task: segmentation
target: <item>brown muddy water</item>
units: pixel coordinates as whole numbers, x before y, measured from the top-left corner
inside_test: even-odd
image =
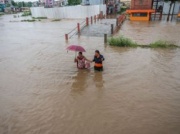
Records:
[[[103,38],[83,36],[79,38],[75,37],[71,39],[68,43],[65,43],[63,34],[67,32],[76,25],[77,20],[63,20],[59,22],[36,22],[32,23],[24,22],[8,22],[14,18],[10,15],[0,17],[0,134],[180,134],[180,49],[156,49],[134,48],[122,48],[112,47],[103,44]],[[126,21],[120,32],[140,42],[147,42],[162,38],[169,40],[179,41],[179,33],[180,25],[173,23],[161,23],[157,22],[147,23],[130,22]],[[94,72],[93,69],[87,70],[77,70],[75,64],[73,63],[74,53],[64,50],[69,44],[81,44],[87,51],[85,54],[87,58],[92,59],[95,49],[99,49],[106,59],[104,63],[104,72]]]

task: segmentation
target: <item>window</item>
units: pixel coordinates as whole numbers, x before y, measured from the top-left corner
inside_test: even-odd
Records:
[[[146,13],[132,13],[132,16],[135,17],[147,17],[148,14]]]

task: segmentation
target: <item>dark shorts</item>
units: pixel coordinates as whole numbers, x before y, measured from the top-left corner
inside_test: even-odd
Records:
[[[94,65],[94,70],[97,71],[103,71],[103,67],[95,67]]]

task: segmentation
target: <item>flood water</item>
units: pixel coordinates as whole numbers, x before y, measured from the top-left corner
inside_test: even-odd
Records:
[[[59,22],[8,22],[13,19],[12,15],[0,17],[0,134],[180,134],[180,49],[158,49],[136,48],[123,48],[111,47],[103,44],[103,38],[99,37],[90,37],[82,36],[79,38],[75,36],[66,44],[63,34],[75,27],[78,20],[62,20]],[[179,44],[179,35],[180,23],[160,23],[156,22],[144,23],[133,22],[126,21],[119,33],[132,38],[132,39],[142,43],[153,41],[159,38],[163,38],[167,40],[172,40]],[[89,70],[78,70],[73,62],[75,54],[72,52],[67,52],[65,48],[70,44],[81,44],[87,51],[84,55],[89,59],[93,59],[94,50],[99,49],[106,59],[104,63],[104,72],[95,72],[92,68]]]

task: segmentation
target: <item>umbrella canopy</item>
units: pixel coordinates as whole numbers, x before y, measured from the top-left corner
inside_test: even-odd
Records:
[[[86,52],[84,48],[82,46],[76,45],[71,45],[67,47],[67,50],[71,51],[80,52]]]

